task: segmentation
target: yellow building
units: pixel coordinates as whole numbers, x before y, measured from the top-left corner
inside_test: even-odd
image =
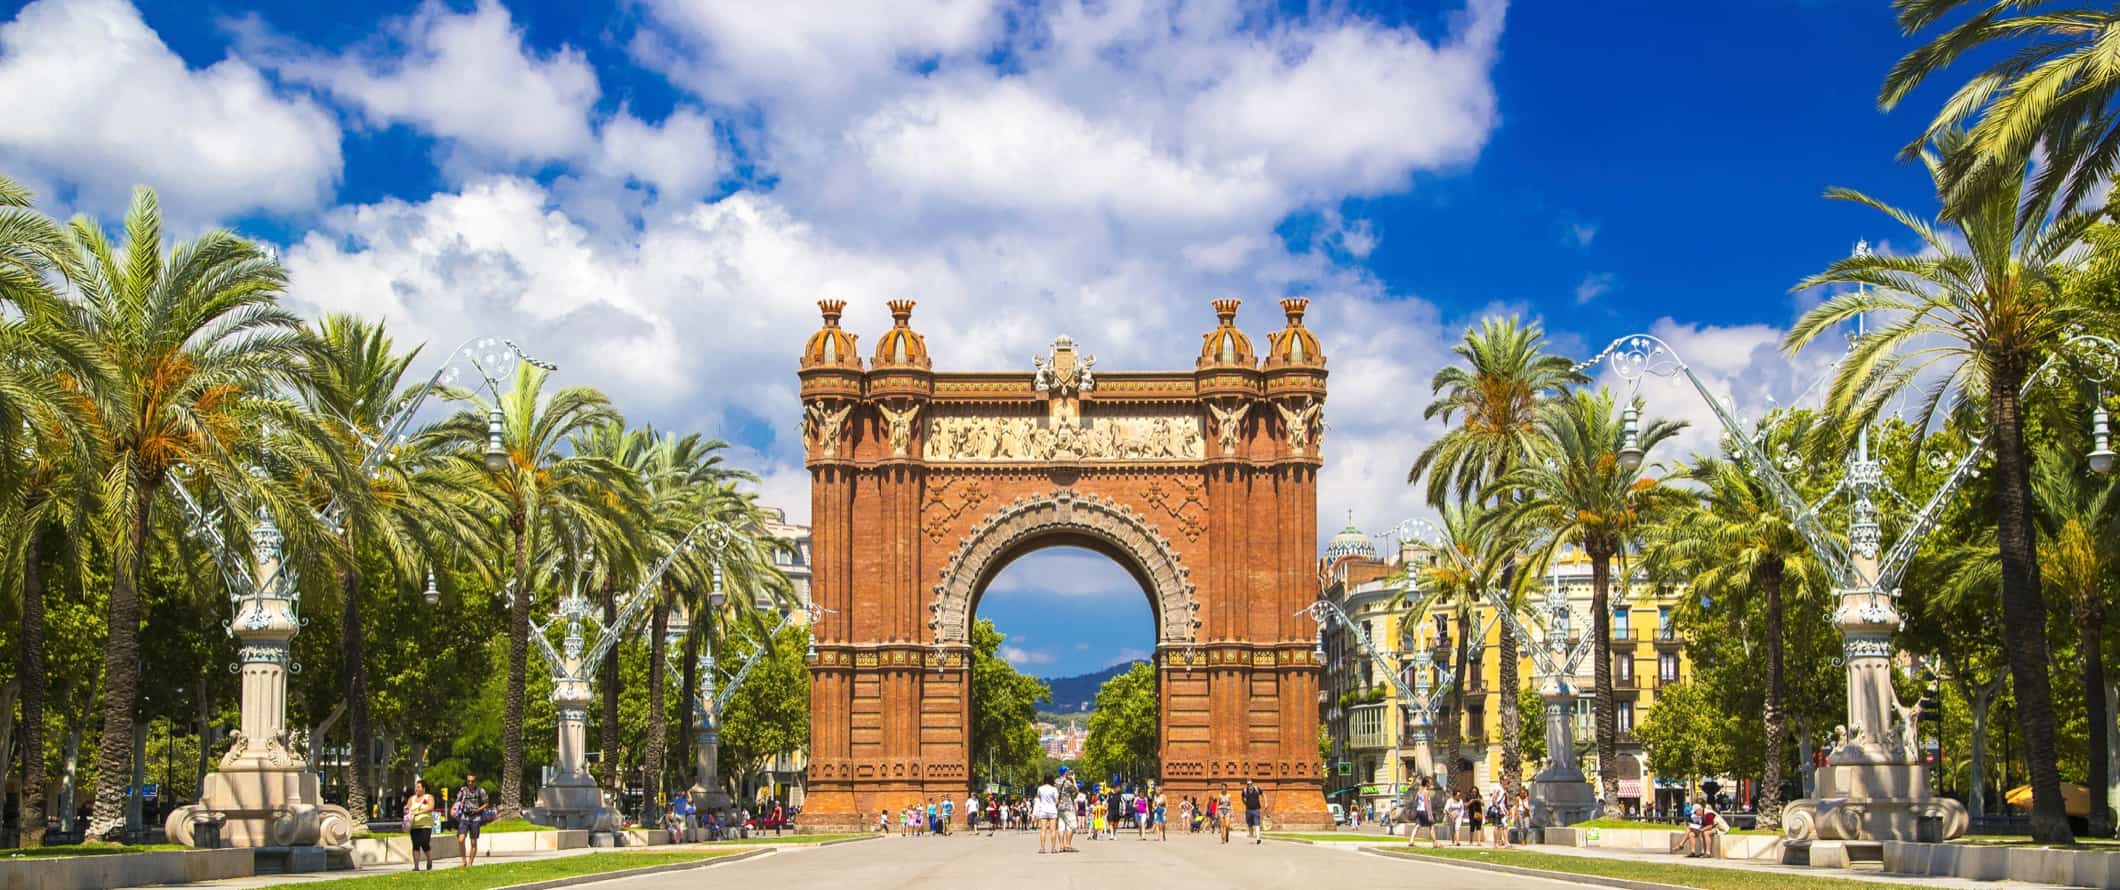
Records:
[[[1361,657],[1354,633],[1336,626],[1324,635],[1327,663],[1319,714],[1333,744],[1325,790],[1330,800],[1347,805],[1385,805],[1418,778],[1411,741],[1405,737],[1406,715],[1390,682],[1378,674],[1374,659]],[[1654,706],[1659,689],[1690,676],[1690,666],[1672,620],[1683,590],[1650,584],[1640,573],[1623,584],[1615,568],[1610,598],[1619,806],[1640,813],[1657,806],[1658,779],[1650,773],[1633,729]],[[1364,627],[1373,643],[1387,653],[1402,649],[1401,610],[1389,608],[1404,592],[1402,566],[1432,559],[1422,548],[1410,547],[1384,558],[1352,524],[1333,539],[1325,556],[1323,593]],[[1487,629],[1473,653],[1456,754],[1460,787],[1492,788],[1502,773],[1501,709],[1516,706],[1515,692],[1498,689],[1501,623],[1484,607],[1476,610],[1476,625]],[[1573,640],[1590,631],[1591,574],[1589,560],[1572,547],[1555,559],[1541,589],[1530,594],[1526,609],[1539,608],[1555,589],[1575,609],[1569,634]],[[1596,777],[1593,654],[1583,660],[1569,682],[1576,690],[1574,739],[1586,774]],[[1538,679],[1534,660],[1519,653],[1519,683],[1536,690]],[[1544,728],[1537,723],[1521,727],[1522,738],[1536,737]],[[1433,618],[1413,631],[1432,640]],[[1682,793],[1675,783],[1664,791],[1667,805]],[[1522,776],[1526,782],[1543,764],[1525,763]],[[1436,770],[1445,764],[1438,731]],[[1518,619],[1530,628],[1528,611]]]

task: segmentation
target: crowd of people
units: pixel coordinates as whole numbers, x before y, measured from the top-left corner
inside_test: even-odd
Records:
[[[1265,793],[1255,782],[1247,781],[1234,795],[1227,787],[1203,800],[1197,795],[1173,798],[1154,783],[1098,782],[1086,786],[1064,765],[1027,796],[968,793],[961,806],[949,797],[927,797],[924,802],[878,812],[874,830],[903,837],[945,837],[959,832],[955,819],[962,814],[961,833],[976,835],[983,826],[988,836],[1004,831],[1039,832],[1040,853],[1074,852],[1078,835],[1088,840],[1114,840],[1129,832],[1138,840],[1168,841],[1171,820],[1176,820],[1182,832],[1218,834],[1225,844],[1240,823],[1245,838],[1261,844]]]
[[[1447,832],[1451,846],[1490,844],[1498,849],[1510,846],[1510,831],[1530,828],[1532,813],[1531,797],[1527,788],[1520,786],[1511,791],[1496,783],[1483,798],[1477,791],[1452,790],[1447,797],[1440,794],[1429,780],[1424,779],[1406,804],[1404,816],[1411,825],[1407,844],[1412,847],[1425,834],[1433,847],[1440,847]]]

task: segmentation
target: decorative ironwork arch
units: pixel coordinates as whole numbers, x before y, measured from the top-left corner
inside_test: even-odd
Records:
[[[1200,623],[1194,583],[1167,538],[1139,513],[1110,499],[1059,488],[1047,495],[1020,498],[994,513],[973,529],[951,556],[934,589],[929,625],[938,644],[968,644],[973,605],[987,583],[1005,566],[1030,548],[1026,546],[1058,536],[1053,544],[1078,543],[1107,554],[1131,571],[1149,594],[1157,625],[1159,646],[1193,644]]]

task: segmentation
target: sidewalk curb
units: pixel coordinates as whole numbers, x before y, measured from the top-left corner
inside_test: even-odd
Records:
[[[703,860],[576,876],[522,884],[508,885],[497,890],[552,890],[556,888],[634,878],[664,873],[702,868],[753,858],[775,852],[772,848],[760,848],[740,853],[712,857]]]
[[[1430,856],[1395,851],[1379,847],[1364,847],[1361,852],[1368,854],[1413,861],[1458,866],[1466,868],[1563,882],[1619,888],[1623,890],[1692,890],[1680,885],[1547,870]]]

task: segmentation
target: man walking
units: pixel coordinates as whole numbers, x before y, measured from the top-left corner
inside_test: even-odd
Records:
[[[1263,793],[1253,779],[1248,778],[1241,794],[1245,812],[1246,823],[1249,837],[1257,844],[1262,843],[1262,827]]]
[[[1078,814],[1076,810],[1080,787],[1067,766],[1060,767],[1056,788],[1058,792],[1058,809],[1057,828],[1060,852],[1074,852],[1073,842]]]
[[[479,835],[489,810],[487,793],[479,787],[476,775],[467,773],[463,785],[458,789],[454,808],[457,818],[461,865],[466,868],[475,865]]]
[[[950,835],[954,812],[954,799],[946,793],[940,803],[939,821],[938,825],[940,835],[946,837]]]

